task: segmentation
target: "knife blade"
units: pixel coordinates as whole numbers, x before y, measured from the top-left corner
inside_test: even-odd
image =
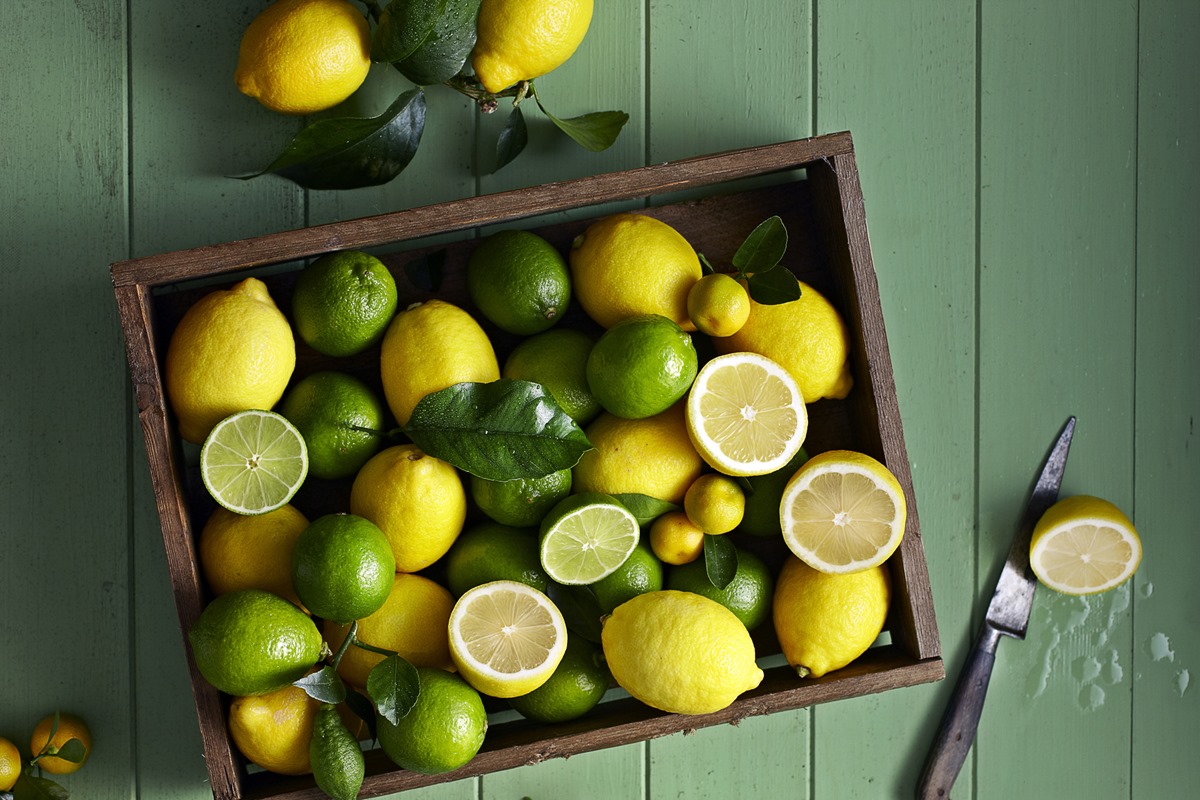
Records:
[[[1057,499],[1076,422],[1075,416],[1070,416],[1047,454],[1034,482],[1025,511],[997,583],[974,647],[970,653],[940,724],[917,787],[917,800],[931,800],[947,798],[974,740],[982,711],[1000,637],[1007,636],[1021,640],[1025,639],[1037,581],[1029,566],[1029,549],[1032,532],[1038,520]]]

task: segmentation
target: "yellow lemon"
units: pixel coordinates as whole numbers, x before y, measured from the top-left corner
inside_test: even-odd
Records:
[[[60,713],[55,727],[55,714],[50,714],[41,719],[31,735],[30,752],[35,757],[45,752],[52,754],[57,753],[69,740],[76,739],[83,745],[83,753],[81,759],[74,761],[52,755],[38,760],[37,765],[45,772],[57,775],[71,774],[80,769],[89,758],[92,750],[93,742],[90,730],[85,721],[76,715],[65,713]]]
[[[350,513],[367,518],[382,530],[390,542],[398,572],[415,572],[431,565],[446,553],[461,532],[466,516],[466,492],[456,469],[446,462],[426,454],[414,445],[398,445],[386,449],[377,454],[364,465],[353,482],[350,499]]]
[[[1099,593],[1116,587],[1131,578],[1139,565],[1142,553],[1140,539],[1131,521],[1111,502],[1097,497],[1080,495],[1057,501],[1039,520],[1032,534],[1030,550],[1030,566],[1040,581],[1056,591],[1076,595]]]
[[[727,707],[741,694],[758,686],[764,674],[756,664],[754,646],[746,627],[728,608],[713,600],[691,592],[662,590],[638,595],[617,608],[603,624],[602,642],[605,659],[616,682],[636,699],[666,712],[689,714],[711,713]]]
[[[688,332],[696,329],[688,313],[687,303],[690,290],[703,274],[697,253],[683,236],[668,224],[644,214],[620,213],[593,222],[573,242],[569,257],[574,291],[581,305],[590,317],[607,329],[624,318],[647,314],[657,314],[668,318]]]
[[[750,299],[746,288],[728,273],[712,273],[701,278],[690,290],[687,299],[687,307],[690,319],[699,331],[713,337],[725,337],[737,332],[744,325],[750,314]]]
[[[687,489],[700,474],[704,463],[689,439],[682,403],[678,403],[660,414],[637,420],[622,419],[606,412],[598,417],[584,430],[594,449],[585,452],[573,470],[573,492],[597,492],[605,494],[640,493],[673,503],[681,503]]]
[[[691,563],[697,560],[703,552],[704,532],[683,510],[665,512],[651,523],[649,535],[652,552],[662,562],[677,566]]]
[[[853,383],[848,364],[849,340],[847,328],[841,316],[831,303],[813,287],[801,282],[802,297],[790,302],[766,306],[750,300],[750,315],[738,331],[726,337],[713,339],[715,349],[722,354],[745,351],[757,353],[775,361],[787,370],[796,381],[806,404],[825,398],[838,399],[846,397]]]
[[[588,29],[593,14],[593,0],[482,0],[477,21],[477,39],[472,56],[472,66],[482,85],[490,92],[498,92],[522,80],[531,80],[552,71],[571,57],[582,41]]]
[[[21,754],[17,746],[8,739],[0,737],[0,792],[6,792],[12,789],[20,775],[23,767]]]
[[[327,109],[347,99],[365,80],[370,68],[370,29],[365,15],[346,0],[278,0],[269,5],[250,24],[243,35],[235,77],[237,88],[270,109],[281,113],[303,115]]]
[[[890,599],[890,579],[884,566],[847,574],[831,574],[814,570],[794,556],[789,555],[777,580],[773,602],[773,616],[776,633],[784,655],[801,676],[818,677],[847,665],[863,654],[879,636],[887,616]]]
[[[171,336],[166,358],[165,379],[168,398],[178,419],[181,437],[190,442],[200,445],[217,422],[236,412],[251,409],[269,410],[282,396],[295,366],[295,340],[286,318],[273,301],[265,284],[256,278],[248,278],[228,289],[211,292],[190,307]]]
[[[395,316],[384,337],[381,350],[381,374],[387,402],[400,426],[407,424],[414,408],[424,396],[461,382],[488,383],[499,379],[500,371],[493,347],[485,332],[467,312],[452,304],[435,299],[409,307]]]
[[[745,510],[745,495],[740,485],[731,478],[724,475],[710,473],[701,476],[688,488],[684,500],[684,509],[689,519],[706,533],[716,535],[727,533],[737,527],[741,523]]]
[[[308,525],[308,519],[291,504],[261,515],[241,515],[219,507],[212,513],[200,534],[198,547],[200,565],[206,580],[216,596],[240,589],[254,588],[271,592],[300,605],[292,585],[291,570],[292,546]]]
[[[447,628],[454,600],[449,591],[436,582],[419,575],[398,573],[388,598],[378,610],[358,621],[357,638],[367,644],[395,652],[417,667],[452,668]],[[369,673],[385,657],[381,654],[351,645],[346,651],[338,667],[341,677],[358,688],[365,688]],[[349,626],[326,621],[323,632],[332,651],[336,652],[345,639]]]
[[[234,698],[230,705],[228,721],[231,737],[235,745],[248,760],[269,771],[287,775],[300,775],[311,771],[309,755],[314,721],[320,704],[299,687],[290,685],[264,695]]]

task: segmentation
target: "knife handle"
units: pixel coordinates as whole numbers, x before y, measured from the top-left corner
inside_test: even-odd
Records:
[[[958,680],[935,737],[917,788],[917,800],[946,800],[974,741],[995,660],[995,653],[1000,634],[993,626],[985,624]]]

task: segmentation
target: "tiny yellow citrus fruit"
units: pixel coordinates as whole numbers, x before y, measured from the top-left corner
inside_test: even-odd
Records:
[[[730,275],[722,273],[713,273],[703,277],[693,285],[688,295],[687,306],[689,317],[699,331],[713,337],[724,337],[736,333],[746,322],[750,313],[750,299],[746,289]]]
[[[483,0],[480,6],[477,24],[477,40],[472,57],[472,65],[479,80],[489,92],[498,92],[522,80],[531,80],[552,71],[571,57],[582,41],[589,27],[593,11],[593,0]]]
[[[57,753],[72,739],[78,740],[83,746],[82,757],[77,762],[53,756],[40,758],[37,763],[42,770],[51,774],[62,775],[73,773],[83,767],[90,756],[93,744],[91,732],[85,721],[76,715],[65,713],[59,713],[57,727],[55,727],[55,714],[49,714],[39,721],[31,736],[30,751],[35,758],[44,752]]]
[[[710,473],[701,476],[688,488],[684,500],[684,510],[693,523],[707,534],[719,535],[729,532],[740,524],[745,510],[745,494],[739,485],[732,479],[723,475]]]
[[[1132,577],[1139,565],[1142,552],[1140,539],[1131,521],[1111,502],[1094,496],[1081,495],[1061,499],[1045,512],[1034,528],[1030,549],[1030,566],[1042,583],[1057,591],[1074,595],[1092,594],[1106,591],[1120,585]]]
[[[234,698],[229,709],[229,727],[232,740],[239,750],[248,760],[269,771],[287,775],[298,775],[310,772],[309,746],[319,703],[299,687],[291,685],[264,695]]]
[[[703,551],[704,539],[704,531],[688,517],[685,511],[669,511],[656,519],[651,525],[649,538],[652,551],[657,558],[666,564],[677,565],[689,564],[699,558]]]

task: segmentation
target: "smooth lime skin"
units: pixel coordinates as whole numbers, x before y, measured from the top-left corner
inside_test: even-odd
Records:
[[[610,676],[602,664],[601,649],[581,636],[569,635],[567,647],[563,659],[546,683],[529,693],[509,699],[509,705],[526,718],[545,723],[565,722],[583,716],[600,702],[610,683]]]
[[[363,517],[342,513],[324,515],[311,522],[295,541],[292,551],[292,572],[293,586],[302,603],[316,616],[336,623],[346,623],[366,617],[378,610],[388,598],[395,578],[396,564],[389,540],[379,527]]]
[[[569,328],[557,328],[525,339],[515,347],[504,365],[502,376],[509,379],[529,381],[540,384],[578,425],[586,425],[603,410],[589,388],[586,373],[587,362],[596,341],[585,332]]]
[[[666,579],[666,589],[694,592],[720,603],[734,613],[751,632],[771,615],[774,580],[766,564],[757,556],[745,550],[737,549],[738,567],[732,580],[723,588],[716,587],[708,578],[704,561],[700,559],[684,565],[672,567]]]
[[[664,568],[646,541],[641,541],[622,565],[615,572],[589,585],[604,613],[611,613],[616,607],[638,595],[646,592],[661,590],[664,585]]]
[[[494,481],[472,475],[470,479],[470,489],[473,500],[488,517],[501,524],[516,527],[537,526],[548,511],[560,500],[570,493],[572,482],[572,471],[568,468],[533,478],[521,478],[505,481]]]
[[[526,584],[542,592],[546,591],[550,580],[541,566],[538,536],[536,530],[524,530],[494,523],[484,522],[468,528],[458,538],[446,557],[447,587],[456,598],[475,586],[498,580],[511,580]]]
[[[384,441],[386,407],[380,398],[366,383],[346,373],[329,370],[311,374],[295,383],[282,400],[277,410],[300,431],[305,440],[309,457],[309,474],[316,478],[332,480],[353,475],[380,449]]]
[[[686,394],[697,374],[698,358],[690,335],[675,323],[663,316],[651,314],[626,318],[615,324],[597,341],[588,358],[586,372],[589,388],[603,408],[616,416],[628,419],[642,419],[665,411]]]
[[[468,763],[482,746],[488,725],[485,710],[479,693],[457,675],[435,668],[417,668],[420,684],[419,697],[411,710],[394,725],[380,714],[377,731],[379,743],[389,758],[402,768],[429,775],[451,771]]]

